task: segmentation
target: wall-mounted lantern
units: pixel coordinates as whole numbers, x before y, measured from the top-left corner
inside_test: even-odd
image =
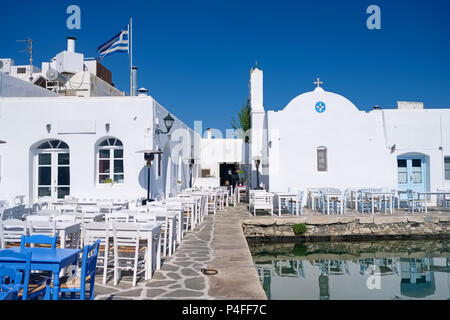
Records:
[[[163,118],[166,129],[166,131],[165,132],[159,129],[160,128],[155,129],[155,134],[168,134],[171,129],[174,123],[175,119],[174,119],[169,112],[167,116]]]

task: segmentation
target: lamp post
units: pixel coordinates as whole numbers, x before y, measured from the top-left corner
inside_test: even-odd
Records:
[[[150,187],[151,167],[151,163],[154,159],[155,154],[162,154],[163,152],[159,150],[140,150],[142,151],[137,151],[137,153],[144,153],[144,160],[146,161],[147,173],[147,194],[146,203],[153,201],[155,200],[151,199],[150,198]]]
[[[147,194],[146,203],[153,201],[155,200],[151,199],[150,198],[150,189],[151,167],[151,163],[154,159],[154,156],[157,154],[161,155],[163,152],[160,150],[156,150],[150,149],[148,150],[141,150],[136,152],[139,153],[143,153],[144,155],[144,160],[146,161],[147,173]],[[175,119],[174,119],[169,112],[167,116],[163,118],[166,129],[166,131],[162,131],[160,128],[155,129],[155,133],[156,135],[169,133],[174,123]]]
[[[256,174],[257,182],[257,187],[254,189],[259,190],[262,188],[260,188],[259,175],[259,167],[261,162],[260,157],[253,157],[254,162],[255,161],[256,170],[257,176]]]
[[[193,182],[193,166],[195,162],[195,159],[191,158],[189,161],[190,178],[190,188],[192,188]]]

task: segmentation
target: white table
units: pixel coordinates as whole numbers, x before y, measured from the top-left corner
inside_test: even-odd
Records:
[[[424,197],[424,201],[425,213],[427,213],[427,201],[426,196],[430,195],[441,195],[444,197],[444,201],[447,200],[447,195],[449,195],[450,197],[450,191],[437,191],[433,192],[417,192],[418,196],[418,200],[420,200],[420,196],[423,195]]]
[[[281,202],[284,198],[286,204],[289,201],[287,200],[291,200],[296,202],[296,215],[299,215],[299,208],[298,204],[299,200],[298,198],[298,194],[293,193],[289,192],[272,192],[277,196],[278,200],[278,215],[281,216]]]
[[[371,205],[372,213],[373,215],[375,211],[375,199],[378,197],[383,197],[383,198],[385,201],[387,197],[388,198],[390,202],[390,211],[391,215],[394,211],[393,208],[393,202],[394,198],[392,193],[387,191],[386,192],[382,191],[366,191],[362,192],[364,193],[370,197],[372,206]]]

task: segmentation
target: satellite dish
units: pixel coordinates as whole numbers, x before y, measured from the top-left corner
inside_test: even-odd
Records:
[[[62,76],[57,70],[49,68],[46,73],[46,76],[48,80],[53,81],[57,81],[61,83],[62,84],[64,84],[66,81],[65,77]]]

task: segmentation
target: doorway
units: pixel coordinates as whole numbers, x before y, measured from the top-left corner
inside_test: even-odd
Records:
[[[423,155],[416,154],[406,155],[398,156],[397,160],[398,180],[398,191],[405,191],[409,189],[413,190],[415,192],[424,192],[428,190],[428,172],[429,172],[427,156]]]
[[[220,186],[223,186],[232,185],[232,177],[229,173],[230,170],[232,174],[233,174],[237,175],[236,171],[238,167],[236,163],[220,163]],[[234,180],[235,178],[237,183],[238,177],[236,180],[236,176],[235,175]]]
[[[36,178],[35,181],[35,194],[38,199],[44,197],[49,197],[54,200],[63,199],[68,195],[70,195],[70,154],[68,145],[62,141],[58,140],[52,140],[41,144],[37,147],[35,157]]]

